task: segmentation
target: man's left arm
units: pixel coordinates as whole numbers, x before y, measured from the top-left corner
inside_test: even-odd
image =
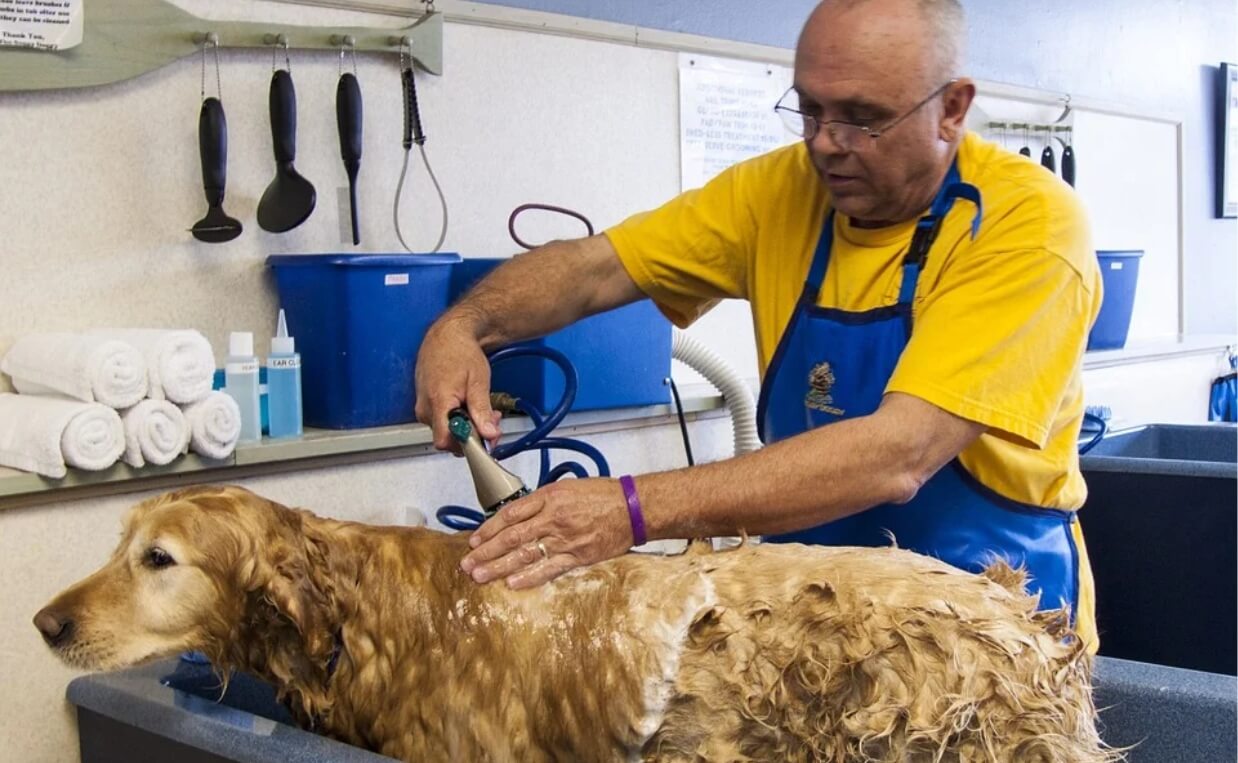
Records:
[[[909,501],[923,483],[982,433],[984,426],[959,417],[911,395],[891,393],[873,414],[824,426],[743,456],[711,464],[638,477],[635,482],[650,539],[683,538],[722,535],[779,533],[822,524],[883,503]],[[472,536],[473,549],[461,566],[479,582],[505,577],[513,588],[536,586],[576,567],[592,564],[627,552],[633,541],[625,499],[617,480],[591,479],[555,483],[505,507]]]

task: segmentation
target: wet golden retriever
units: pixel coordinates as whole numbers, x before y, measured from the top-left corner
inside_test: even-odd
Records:
[[[535,591],[513,592],[502,584],[478,586],[458,570],[467,539],[419,528],[379,527],[329,520],[273,503],[239,487],[198,487],[163,495],[133,508],[115,554],[102,569],[59,595],[35,617],[35,624],[62,659],[84,669],[113,669],[190,650],[203,650],[220,670],[248,670],[272,682],[299,721],[338,739],[408,761],[1022,761],[1103,761],[1115,757],[1098,739],[1089,682],[1090,662],[1061,613],[1036,613],[1034,600],[1020,592],[1021,577],[1004,566],[979,577],[899,549],[863,549],[760,545],[719,553],[694,551],[675,557],[629,555],[564,577]]]

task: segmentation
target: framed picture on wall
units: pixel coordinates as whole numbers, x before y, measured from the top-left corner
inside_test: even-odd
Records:
[[[1238,63],[1222,63],[1220,69],[1218,115],[1217,194],[1216,217],[1231,218],[1238,217]]]

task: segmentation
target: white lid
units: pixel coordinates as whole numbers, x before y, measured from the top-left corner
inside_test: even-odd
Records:
[[[253,336],[252,332],[231,332],[229,339],[229,355],[233,357],[253,357]]]
[[[276,336],[272,337],[270,346],[272,354],[280,354],[287,355],[294,354],[295,350],[295,338],[288,336],[286,320],[284,310],[280,309],[278,318],[278,322]]]

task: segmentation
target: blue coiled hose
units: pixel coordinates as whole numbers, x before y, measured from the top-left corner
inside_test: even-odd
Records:
[[[1084,455],[1094,448],[1105,436],[1108,430],[1108,422],[1100,416],[1089,411],[1084,413],[1083,418],[1083,423],[1085,426],[1090,423],[1097,426],[1097,430],[1094,432],[1089,440],[1078,447],[1079,455]]]
[[[554,363],[564,375],[564,393],[555,408],[547,415],[526,400],[516,399],[516,410],[529,416],[534,425],[532,430],[512,442],[496,446],[490,453],[496,460],[503,460],[523,452],[537,449],[540,453],[540,465],[537,486],[541,487],[570,474],[579,479],[590,476],[585,466],[576,461],[566,461],[551,468],[549,450],[566,450],[581,454],[593,462],[599,476],[606,477],[610,475],[609,465],[600,451],[587,443],[575,439],[549,436],[567,414],[574,401],[578,384],[577,372],[567,357],[557,350],[543,346],[524,345],[500,349],[488,357],[492,367],[504,361],[524,357],[536,357]],[[469,531],[479,526],[486,519],[481,511],[463,506],[450,505],[441,507],[436,513],[437,520],[449,529]]]

